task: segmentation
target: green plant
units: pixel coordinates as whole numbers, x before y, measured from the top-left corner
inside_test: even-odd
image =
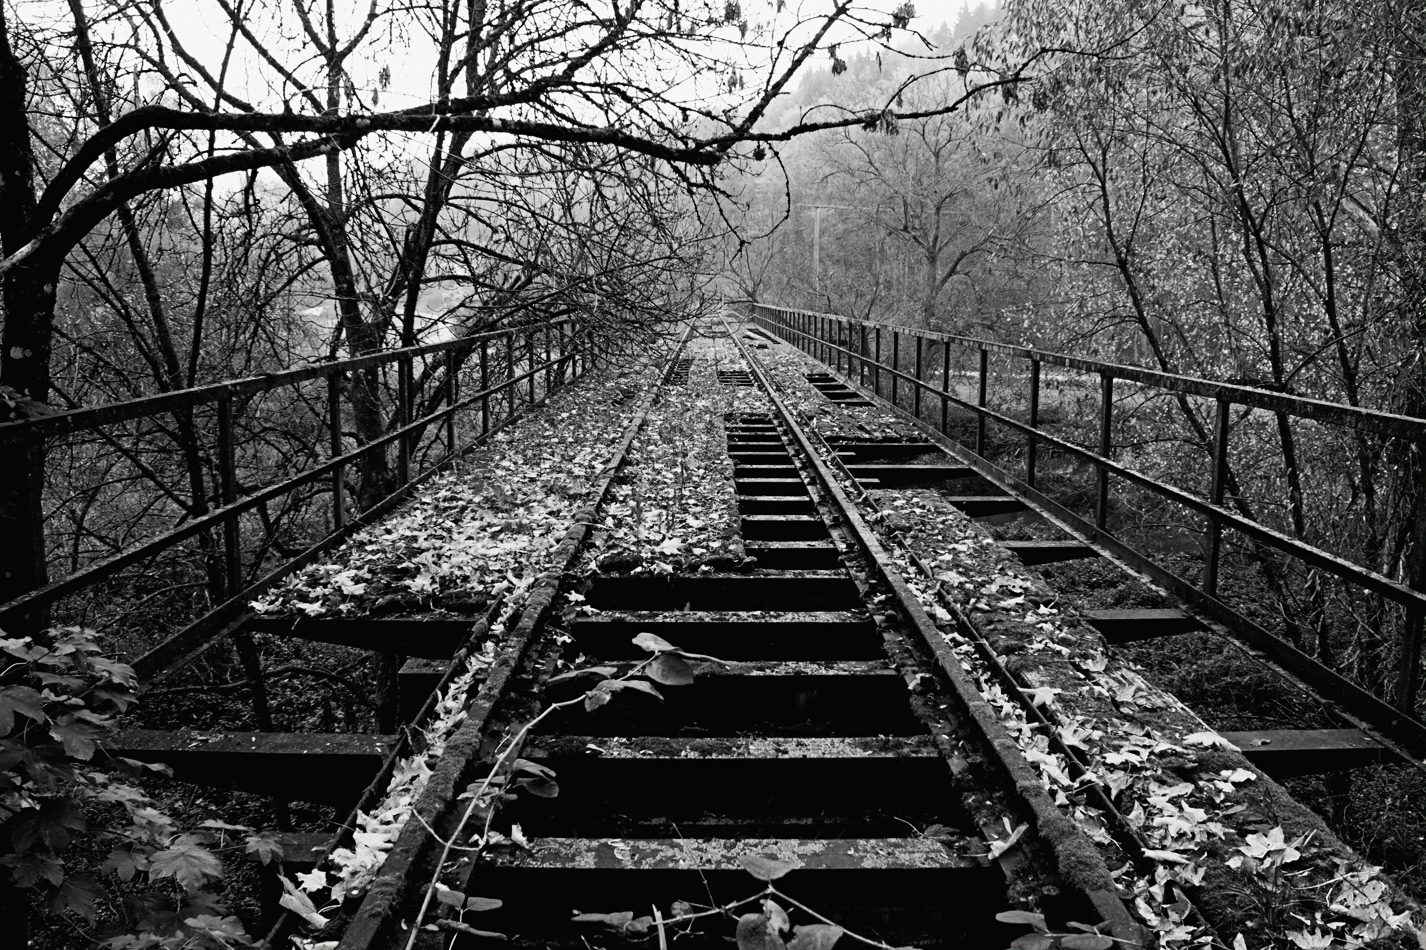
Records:
[[[224,875],[220,851],[242,847],[265,862],[282,857],[275,842],[246,828],[211,819],[185,831],[139,788],[120,779],[148,770],[166,773],[167,768],[111,755],[104,745],[117,731],[115,716],[134,704],[136,680],[133,669],[103,654],[92,631],[71,627],[48,630],[42,638],[0,638],[0,851],[7,927],[22,929],[15,945],[24,946],[30,906],[40,905],[91,940],[112,948],[223,948],[253,945],[238,918],[228,916],[210,888]],[[118,906],[117,920],[105,912]]]

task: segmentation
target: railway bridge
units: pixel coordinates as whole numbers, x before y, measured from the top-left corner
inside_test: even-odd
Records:
[[[1420,702],[1424,517],[1418,514],[1400,571],[1384,573],[1281,523],[1248,456],[1258,429],[1295,425],[1328,445],[1369,438],[1419,477],[1426,421],[990,342],[744,302],[682,328],[653,366],[573,321],[557,321],[0,426],[0,443],[45,447],[53,520],[81,505],[120,505],[139,476],[161,482],[160,447],[180,428],[207,433],[194,454],[215,492],[201,511],[155,497],[100,556],[71,556],[67,572],[0,605],[12,678],[40,674],[44,651],[92,649],[48,624],[91,626],[133,666],[138,704],[94,724],[97,761],[164,764],[172,775],[138,781],[153,803],[211,817],[143,856],[123,883],[162,883],[175,854],[224,853],[223,908],[198,870],[176,892],[180,913],[151,932],[207,946],[264,938],[274,947],[615,946],[1054,948],[1426,946],[1419,857],[1354,850],[1343,802],[1394,787],[1403,826],[1420,807],[1426,736]],[[396,421],[383,441],[355,444],[341,400],[342,379],[368,370],[391,378]],[[1360,616],[1377,636],[1372,677],[1346,663],[1332,624]],[[353,475],[379,453],[395,470],[380,499],[353,493]],[[1152,450],[1201,461],[1200,470],[1143,464]],[[1194,671],[1202,694],[1228,693],[1232,709],[1195,704]],[[1272,610],[1299,598],[1318,612],[1301,618]]]

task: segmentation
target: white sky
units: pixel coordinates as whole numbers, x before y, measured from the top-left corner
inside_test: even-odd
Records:
[[[913,0],[916,16],[912,23],[912,27],[924,31],[929,31],[944,23],[953,25],[962,10],[978,4],[972,0]]]
[[[209,2],[202,0],[179,0],[164,4],[170,20],[186,46],[211,68],[216,68],[228,31],[225,17]],[[417,53],[405,62],[386,63],[393,73],[390,87],[383,94],[379,108],[401,108],[429,100],[429,70],[421,55]],[[916,13],[911,28],[928,33],[944,23],[953,24],[964,9],[975,6],[979,0],[912,0]],[[263,65],[249,60],[244,46],[232,68],[234,85],[254,100],[263,101],[263,92],[239,78],[247,71],[255,79],[271,80],[271,72]],[[277,49],[287,48],[292,51],[284,57],[290,66],[296,66],[305,51],[305,41],[283,40],[270,35],[260,15],[250,21],[255,31]],[[347,16],[340,17],[344,26],[351,26],[366,9],[366,0],[339,0],[337,8],[351,7]],[[889,11],[899,6],[902,0],[863,0],[867,6]],[[412,52],[424,46],[424,38],[418,29],[410,38],[416,45]],[[831,5],[834,0],[814,0],[803,8],[813,12],[820,4]],[[360,85],[364,69],[359,59],[351,63]],[[743,0],[745,11],[757,4],[757,0]],[[43,6],[47,0],[37,0]]]

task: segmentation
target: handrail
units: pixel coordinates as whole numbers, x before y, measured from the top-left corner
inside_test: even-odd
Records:
[[[218,423],[211,454],[217,466],[216,506],[168,530],[149,536],[81,569],[0,603],[0,622],[35,615],[66,596],[84,590],[186,540],[222,528],[222,535],[213,552],[222,559],[224,589],[212,592],[211,607],[163,645],[162,654],[172,658],[232,620],[248,601],[352,532],[363,520],[385,511],[423,481],[518,418],[515,401],[526,388],[530,404],[536,403],[538,377],[544,373],[544,396],[598,364],[602,351],[589,331],[572,318],[560,318],[420,346],[397,349],[100,406],[0,424],[0,444],[48,442],[70,434],[171,413],[190,414],[198,406],[215,405]],[[326,457],[294,474],[240,495],[237,489],[235,400],[324,378],[327,382],[324,420],[328,443]],[[273,569],[263,562],[247,565],[260,576],[250,584],[243,579],[245,566],[239,531],[239,516],[324,479],[332,480],[331,531]],[[377,438],[349,450],[343,445],[340,382],[342,374],[395,363],[399,375],[392,427]],[[349,514],[345,470],[375,452],[386,452],[394,443],[398,449],[396,486],[364,511]],[[416,359],[442,356],[446,373],[431,394],[445,405],[414,419]],[[425,433],[436,433],[426,445],[440,445],[441,455],[423,471],[412,473],[411,459]],[[479,388],[473,393],[457,392],[461,360],[478,353]],[[458,414],[478,408],[477,435],[458,446],[455,421]],[[144,662],[145,674],[157,674],[161,667]],[[543,361],[536,352],[539,336],[544,335]],[[491,344],[496,344],[497,365],[491,366]]]
[[[0,442],[23,439],[46,439],[73,432],[213,403],[225,398],[232,399],[266,392],[282,387],[356,370],[366,369],[437,353],[470,349],[491,341],[545,328],[553,329],[577,324],[573,317],[488,332],[412,347],[394,349],[356,357],[325,361],[274,373],[226,381],[97,406],[74,409],[33,418],[0,423]]]
[[[1094,466],[1097,483],[1093,523],[1071,516],[1093,540],[1108,542],[1140,566],[1154,562],[1106,530],[1111,474],[1208,520],[1208,549],[1202,583],[1194,585],[1155,565],[1160,575],[1172,578],[1178,591],[1236,626],[1267,633],[1218,598],[1218,565],[1225,528],[1404,607],[1406,616],[1396,676],[1396,711],[1413,716],[1419,687],[1424,617],[1426,613],[1426,512],[1416,507],[1406,582],[1353,563],[1329,551],[1251,519],[1225,506],[1231,406],[1239,405],[1409,441],[1421,459],[1426,448],[1426,419],[1417,418],[969,337],[852,319],[837,315],[750,303],[753,318],[768,330],[840,370],[843,362],[862,379],[874,375],[874,394],[882,395],[881,374],[889,376],[893,401],[898,381],[911,387],[917,422],[930,426],[921,416],[923,392],[940,401],[940,434],[948,433],[947,409],[951,404],[974,415],[977,424],[973,453],[982,462],[988,421],[1025,435],[1027,477],[1023,483],[986,462],[1008,482],[1035,495],[1036,452],[1049,446]],[[1169,393],[1214,398],[1217,411],[1212,430],[1206,433],[1212,460],[1212,487],[1207,498],[1170,485],[1112,459],[1111,429],[1114,381],[1131,380]],[[1051,434],[1038,424],[1041,365],[1054,365],[1100,375],[1099,443],[1097,452]],[[993,353],[1029,362],[1029,422],[987,407],[988,356]],[[974,402],[952,393],[948,373],[951,347],[979,352],[978,393]],[[923,378],[921,353],[927,341],[943,349],[940,387]],[[899,362],[901,336],[916,340],[916,374],[902,372]],[[882,361],[881,332],[892,332],[891,361]],[[1418,498],[1426,498],[1426,464],[1418,474]]]
[[[837,315],[750,303],[754,311],[816,318],[845,325],[899,332],[938,342],[948,342],[961,347],[986,351],[1142,383],[1189,395],[1228,400],[1242,405],[1353,428],[1386,436],[1418,440],[1426,439],[1426,419],[1419,418],[1190,376],[1091,359],[973,337],[905,327],[878,321],[858,320]],[[857,355],[851,350],[842,350],[848,355]]]

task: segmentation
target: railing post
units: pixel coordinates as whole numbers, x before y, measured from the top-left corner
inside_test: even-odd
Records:
[[[1099,455],[1105,460],[1109,459],[1112,449],[1112,430],[1113,376],[1107,372],[1101,372],[1101,398]],[[1108,513],[1109,493],[1109,473],[1102,463],[1096,466],[1096,527],[1102,530],[1106,529]]]
[[[1221,506],[1224,500],[1228,467],[1228,449],[1230,405],[1227,399],[1217,399],[1212,454],[1212,472],[1209,502],[1216,507]],[[1218,580],[1221,545],[1221,526],[1218,518],[1210,516],[1207,533],[1207,548],[1202,588],[1208,596],[1216,596]]]
[[[335,458],[343,454],[341,422],[340,373],[332,372],[327,378],[327,406],[329,422],[329,458]],[[339,530],[344,527],[346,522],[344,465],[338,464],[331,473],[332,507],[332,517],[334,530]]]
[[[544,344],[543,350],[545,367],[544,371],[545,383],[545,398],[548,399],[551,391],[553,377],[551,328],[547,326],[543,334]]]
[[[412,363],[409,355],[403,354],[397,361],[398,387],[398,426],[403,428],[410,424],[411,418]],[[398,477],[403,486],[410,480],[411,443],[408,433],[403,433],[397,441],[398,449]]]
[[[983,410],[987,403],[988,375],[988,350],[981,348],[979,352],[979,371],[977,405]],[[975,449],[976,454],[984,457],[986,436],[986,416],[978,411],[976,426]]]
[[[864,324],[858,324],[858,379],[859,385],[865,386],[866,382],[867,328]]]
[[[217,402],[218,444],[220,479],[220,502],[223,508],[233,504],[237,498],[235,448],[234,443],[232,398],[224,395]],[[235,597],[241,590],[240,530],[236,515],[229,514],[223,521],[226,593],[228,597]]]
[[[489,340],[482,340],[480,344],[480,353],[479,357],[480,367],[479,387],[482,393],[481,404],[481,431],[482,437],[489,436],[491,421],[491,413],[489,387]]]
[[[879,326],[874,329],[874,352],[873,357],[874,391],[877,396],[881,396],[882,392],[881,377],[881,329]]]
[[[1037,358],[1031,357],[1029,409],[1029,426],[1033,429],[1038,429],[1039,419],[1041,376],[1041,361]],[[1027,435],[1026,483],[1031,487],[1035,487],[1037,462],[1038,439],[1036,433],[1032,432]]]
[[[508,413],[507,418],[513,417],[516,412],[516,402],[517,396],[515,380],[515,341],[516,335],[514,330],[509,330],[506,336],[506,378],[504,387],[508,396]]]
[[[894,406],[898,405],[897,399],[898,391],[898,382],[900,373],[899,358],[899,330],[892,329],[892,340],[891,401]]]
[[[1407,607],[1397,676],[1396,707],[1414,716],[1419,687],[1423,642],[1423,609],[1413,605]],[[1426,590],[1426,510],[1426,444],[1419,441],[1416,445],[1416,500],[1414,514],[1412,546],[1407,559],[1407,582],[1416,592]]]
[[[942,358],[941,403],[941,417],[940,430],[943,435],[948,435],[949,385],[950,341],[943,341]]]
[[[916,343],[914,373],[916,380],[913,390],[913,413],[919,422],[921,416],[923,355],[923,337],[918,333],[915,337]]]
[[[529,403],[532,407],[536,402],[536,350],[535,337],[538,330],[532,326],[526,334],[526,341],[528,353],[528,375],[527,379]]]
[[[448,411],[445,422],[447,447],[447,457],[452,457],[456,451],[455,408],[457,398],[456,359],[455,348],[446,349],[445,397]]]

